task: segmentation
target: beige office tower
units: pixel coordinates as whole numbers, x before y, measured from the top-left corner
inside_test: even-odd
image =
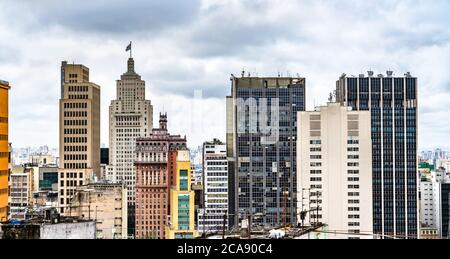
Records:
[[[93,181],[100,176],[100,86],[93,83],[89,82],[89,69],[83,65],[69,64],[63,60],[61,68],[61,77],[62,95],[60,101],[60,138],[59,142],[60,162],[58,187],[60,212],[65,215],[70,215],[70,200],[75,193],[77,186],[85,185]]]
[[[135,156],[136,137],[149,137],[153,127],[153,108],[150,100],[145,100],[145,81],[141,79],[141,76],[135,72],[134,61],[131,56],[127,63],[127,72],[122,75],[120,80],[117,80],[117,99],[112,101],[109,110],[109,165],[106,170],[106,179],[114,183],[125,183],[128,190],[128,207],[129,218],[128,226],[130,229],[130,234],[134,234],[134,223],[135,192],[136,176],[134,164]]]
[[[323,106],[312,112],[298,112],[297,177],[298,202],[297,211],[299,216],[298,223],[306,225],[313,225],[319,223],[324,223],[329,231],[329,238],[372,238],[373,229],[372,198],[372,161],[370,111],[352,111],[348,108],[338,103],[330,103],[326,106]],[[305,212],[305,217],[302,217],[302,212]]]

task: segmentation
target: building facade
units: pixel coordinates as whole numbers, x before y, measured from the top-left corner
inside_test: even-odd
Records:
[[[50,154],[34,154],[30,155],[30,160],[29,158],[30,163],[38,166],[55,165],[57,164],[56,157]]]
[[[305,78],[277,77],[245,77],[243,72],[242,78],[231,77],[232,86],[231,95],[227,97],[227,151],[229,176],[229,204],[230,226],[236,226],[251,215],[253,224],[271,227],[282,225],[285,207],[287,211],[287,222],[296,224],[296,201],[297,197],[296,170],[296,146],[297,124],[297,112],[305,110]],[[282,194],[288,192],[288,197]]]
[[[440,182],[433,182],[433,225],[438,231],[440,238],[445,239],[450,238],[449,232],[450,230],[450,183]]]
[[[71,202],[72,213],[71,216],[73,216],[90,220],[95,220],[96,224],[96,237],[99,239],[127,239],[128,233],[127,219],[128,215],[127,208],[128,210],[127,199],[128,191],[124,184],[96,183],[92,183],[85,186],[81,186],[77,188],[77,191]]]
[[[320,107],[318,111],[306,112],[299,112],[298,116],[297,159],[297,179],[299,195],[297,210],[297,215],[301,215],[304,211],[306,218],[297,220],[304,225],[312,225],[316,223],[323,223],[327,225],[330,231],[340,231],[349,233],[348,238],[360,238],[362,234],[369,234],[373,233],[372,204],[372,170],[370,113],[366,111],[349,111],[348,107],[343,106],[339,103],[328,103],[328,105]]]
[[[61,67],[62,95],[60,100],[59,153],[60,151],[59,178],[59,203],[60,211],[63,215],[68,212],[71,198],[75,194],[77,186],[82,186],[100,176],[100,86],[93,83],[89,82],[89,69],[82,65],[68,64],[64,60]]]
[[[8,168],[10,156],[9,151],[8,140],[9,128],[8,130],[9,106],[9,93],[10,87],[8,82],[0,80],[0,222],[7,221],[8,217],[8,172],[9,172]]]
[[[191,183],[190,174],[191,168],[189,152],[188,150],[178,150],[176,153],[176,167],[175,184],[171,187],[170,194],[170,201],[169,205],[170,209],[170,213],[168,219],[168,223],[166,226],[166,239],[192,239],[198,236],[198,232],[195,228],[195,196],[194,192],[191,188]]]
[[[198,213],[198,229],[200,233],[215,233],[223,230],[224,222],[225,219],[225,230],[229,229],[228,228],[228,164],[226,150],[226,145],[219,140],[215,139],[214,141],[204,143],[203,146],[203,177],[202,175],[204,190],[204,205],[200,213]]]
[[[165,227],[168,223],[168,216],[170,213],[170,192],[171,186],[176,186],[176,168],[177,150],[186,149],[186,138],[179,135],[170,135],[167,128],[167,114],[160,114],[159,128],[153,129],[148,138],[137,138],[136,143],[136,159],[135,163],[136,177],[136,202],[135,221],[136,225],[135,234],[136,238],[141,239],[166,239]]]
[[[429,227],[434,226],[434,221],[433,223],[434,218],[433,197],[433,185],[432,181],[427,179],[423,179],[420,183],[420,191],[419,195],[420,199],[420,222],[422,225],[429,226]]]
[[[372,139],[373,198],[373,208],[374,232],[384,237],[413,238],[418,238],[419,234],[418,230],[419,226],[418,194],[419,186],[417,174],[418,170],[417,155],[418,106],[417,97],[417,78],[413,77],[408,73],[403,77],[394,76],[392,71],[388,71],[386,75],[374,76],[373,72],[369,71],[368,76],[360,75],[358,77],[343,75],[337,82],[336,96],[338,101],[356,110],[371,111]]]
[[[10,177],[10,195],[9,199],[10,219],[21,220],[25,220],[27,214],[32,208],[34,201],[33,202],[34,180],[34,175],[39,173],[35,172],[34,168],[25,166],[15,166],[12,170]]]
[[[120,80],[117,80],[117,84],[116,89],[117,99],[112,101],[109,110],[109,154],[110,162],[107,168],[107,179],[115,183],[119,183],[124,182],[128,189],[128,206],[130,234],[133,232],[135,215],[135,194],[136,176],[134,164],[136,140],[139,137],[149,137],[153,126],[153,108],[150,100],[145,100],[145,81],[141,79],[141,76],[135,72],[134,59],[130,57],[128,60],[128,67],[127,72],[122,75]]]

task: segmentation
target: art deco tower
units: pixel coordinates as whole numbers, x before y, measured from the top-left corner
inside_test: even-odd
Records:
[[[136,138],[149,136],[153,126],[153,108],[150,100],[145,100],[145,81],[141,79],[141,76],[135,72],[134,59],[130,56],[127,65],[127,72],[122,75],[120,80],[117,80],[117,99],[112,101],[109,110],[109,150],[110,164],[107,169],[107,179],[115,183],[125,182],[128,190],[128,214],[129,212],[128,225],[130,230],[130,234],[133,234],[134,223],[135,189],[136,178],[134,164],[135,153],[134,155]]]

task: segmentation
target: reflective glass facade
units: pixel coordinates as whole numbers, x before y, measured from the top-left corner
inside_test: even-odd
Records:
[[[230,226],[236,225],[251,215],[252,225],[267,226],[278,226],[285,222],[295,224],[296,218],[296,159],[297,111],[305,111],[305,78],[232,78],[232,96],[227,98],[233,100],[233,107],[228,106],[227,111],[233,115],[228,117],[228,124],[234,125],[233,132],[228,132],[227,143],[227,150],[229,161],[229,210],[231,215]],[[272,135],[278,135],[273,142],[265,142],[261,127],[271,124],[274,120],[278,120],[277,134],[273,134],[275,129],[271,130]],[[261,111],[252,106],[260,107],[267,104],[267,122],[264,117]],[[236,103],[240,98],[246,105],[242,108],[237,107]],[[252,122],[257,122],[258,127],[256,131],[252,129]],[[277,105],[279,109],[273,109],[272,105]]]
[[[344,102],[355,110],[371,110],[373,165],[373,204],[374,232],[386,236],[417,238],[418,232],[418,210],[417,199],[418,195],[417,164],[417,79],[408,75],[404,77],[380,76],[376,77],[349,77],[343,76],[337,83],[337,101]]]

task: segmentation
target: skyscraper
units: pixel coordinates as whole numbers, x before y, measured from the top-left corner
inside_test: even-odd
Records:
[[[280,226],[284,221],[295,224],[296,220],[296,147],[297,125],[297,112],[305,110],[305,78],[277,77],[245,77],[243,72],[242,78],[231,77],[232,86],[231,95],[227,97],[227,151],[229,175],[229,202],[230,226],[237,226],[242,220],[250,218],[253,224],[269,226]]]
[[[199,232],[204,233],[218,232],[223,230],[224,216],[228,216],[228,166],[226,151],[226,145],[216,138],[212,141],[206,142],[203,145],[203,172],[204,206],[198,215],[198,226]],[[224,221],[228,224],[228,218]],[[227,228],[227,224],[224,226]]]
[[[10,157],[9,150],[8,136],[9,132],[8,128],[9,107],[9,91],[10,87],[8,82],[0,80],[0,222],[8,221],[8,183],[9,161]]]
[[[160,114],[160,127],[152,130],[151,134],[146,138],[136,138],[136,158],[135,162],[136,178],[136,202],[135,221],[136,227],[135,232],[136,238],[141,239],[145,238],[164,239],[166,238],[165,228],[168,222],[168,215],[170,215],[170,188],[176,185],[176,172],[177,150],[186,150],[186,138],[179,135],[172,135],[168,132],[167,125],[167,114]]]
[[[59,191],[60,212],[67,215],[70,215],[69,201],[75,193],[77,186],[84,185],[95,178],[100,176],[100,86],[93,83],[89,82],[89,69],[82,65],[71,65],[64,61],[61,69],[64,73],[60,75],[63,82],[63,95],[60,100],[60,105],[59,142],[60,162],[58,187]]]
[[[300,223],[307,225],[312,225],[319,222],[327,225],[330,231],[348,232],[348,238],[371,238],[370,234],[362,237],[361,234],[372,233],[373,228],[372,209],[372,169],[370,112],[366,111],[350,111],[339,103],[329,103],[318,110],[309,112],[299,112],[298,121],[297,167],[298,171],[297,178],[299,196],[297,209]],[[303,211],[307,213],[304,222],[300,216]],[[346,238],[345,234],[336,238]]]
[[[128,220],[129,234],[134,234],[135,204],[135,186],[136,180],[134,163],[136,138],[149,136],[153,125],[153,108],[150,100],[145,100],[145,81],[141,80],[141,76],[135,72],[134,61],[131,56],[128,60],[127,72],[122,75],[120,80],[117,80],[116,93],[117,91],[117,99],[112,101],[109,110],[109,155],[110,163],[107,169],[107,179],[115,183],[119,183],[124,182],[128,190]]]
[[[349,77],[344,74],[337,82],[336,96],[338,101],[350,106],[355,110],[371,111],[372,138],[373,206],[374,233],[384,236],[390,236],[414,238],[418,237],[418,228],[419,222],[418,217],[417,134],[417,78],[413,77],[408,73],[401,77],[394,76],[392,71],[388,71],[386,75],[374,76],[373,72],[369,71],[368,76],[362,75]]]

